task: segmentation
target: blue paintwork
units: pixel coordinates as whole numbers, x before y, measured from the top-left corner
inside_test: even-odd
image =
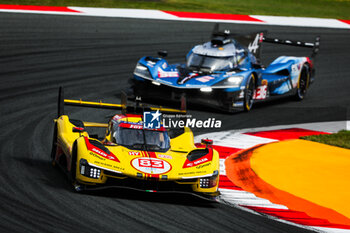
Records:
[[[235,46],[237,56],[244,54],[246,55],[244,59],[238,63],[236,69],[224,71],[215,72],[208,74],[202,74],[190,71],[186,77],[194,76],[184,83],[178,83],[179,76],[180,76],[178,68],[180,66],[186,70],[186,64],[169,64],[164,58],[142,57],[137,63],[147,68],[148,72],[148,77],[143,77],[135,72],[134,77],[137,81],[153,80],[161,84],[177,89],[184,89],[191,88],[198,89],[204,87],[211,87],[213,88],[221,82],[231,77],[242,76],[243,80],[239,86],[235,87],[229,87],[215,88],[224,92],[236,92],[244,90],[248,80],[252,73],[254,73],[257,80],[257,87],[261,85],[262,80],[267,80],[268,86],[267,98],[274,95],[285,95],[296,89],[300,72],[303,64],[308,62],[307,57],[303,57],[281,56],[274,60],[270,65],[265,68],[253,68],[252,64],[256,64],[256,57],[247,49],[238,44],[238,42],[233,40],[232,42]],[[187,60],[192,53],[193,53],[194,47],[186,56]]]

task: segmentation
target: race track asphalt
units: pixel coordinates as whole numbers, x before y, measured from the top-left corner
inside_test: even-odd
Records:
[[[84,194],[75,193],[60,171],[52,168],[49,162],[53,130],[53,120],[56,115],[57,92],[59,86],[64,86],[66,98],[119,102],[120,92],[128,87],[128,81],[139,58],[144,55],[155,55],[159,49],[169,50],[169,62],[181,62],[193,45],[208,40],[214,23],[143,20],[95,17],[0,13],[0,216],[0,232],[260,232],[308,232],[302,229],[221,204],[208,202],[186,195],[165,195],[117,190]],[[344,30],[227,24],[231,31],[248,32],[267,29],[271,36],[312,41],[315,36],[321,35],[321,49],[316,63],[317,75],[306,99],[300,103],[287,99],[257,105],[250,113],[227,114],[213,111],[190,110],[190,114],[199,118],[214,117],[223,121],[221,130],[247,128],[274,125],[350,119],[348,115],[350,82],[349,78],[350,68],[350,30]],[[265,45],[263,60],[266,64],[279,55],[306,55],[311,51],[292,47]],[[109,110],[95,111],[86,109],[66,108],[72,117],[85,120],[106,121],[114,112]],[[197,135],[205,130],[194,130]]]

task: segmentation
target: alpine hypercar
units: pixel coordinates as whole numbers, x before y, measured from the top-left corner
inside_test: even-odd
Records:
[[[65,99],[60,88],[58,116],[55,120],[53,141],[51,158],[53,165],[58,166],[66,173],[77,191],[83,190],[107,188],[113,187],[134,189],[152,192],[172,191],[181,192],[187,192],[205,197],[215,198],[219,194],[218,190],[219,168],[219,155],[211,146],[211,140],[203,140],[202,146],[195,147],[192,131],[188,128],[166,129],[161,125],[157,128],[145,128],[144,123],[144,116],[140,111],[155,111],[155,118],[162,112],[173,113],[185,113],[185,110],[177,109],[128,106],[124,103],[116,104]],[[72,119],[64,113],[64,105],[118,109],[123,111],[111,117],[108,122],[84,122],[80,120]],[[101,138],[91,135],[86,131],[90,127],[102,127],[106,129],[105,136]]]
[[[298,101],[304,99],[308,87],[314,80],[314,71],[313,59],[319,50],[320,38],[316,36],[315,43],[269,38],[265,36],[266,32],[260,32],[247,35],[232,34],[227,30],[221,32],[216,24],[212,34],[211,41],[193,47],[186,56],[186,64],[169,64],[165,59],[167,51],[158,51],[159,57],[145,56],[138,61],[131,80],[133,96],[140,96],[144,98],[160,98],[175,101],[184,95],[189,102],[210,105],[231,112],[239,110],[250,111],[254,102],[263,101],[279,96],[293,95]],[[281,56],[275,59],[271,64],[266,67],[260,63],[260,50],[263,42],[313,48],[312,56],[307,57]]]

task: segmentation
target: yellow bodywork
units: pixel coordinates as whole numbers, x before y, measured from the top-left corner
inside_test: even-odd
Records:
[[[102,141],[89,137],[88,133],[84,130],[73,132],[75,125],[71,123],[67,115],[62,115],[56,120],[57,130],[57,146],[61,148],[67,159],[67,170],[75,169],[75,181],[82,184],[89,185],[95,185],[104,184],[112,178],[116,184],[120,180],[128,179],[149,180],[163,182],[174,182],[179,185],[184,184],[191,187],[193,192],[204,193],[210,195],[217,195],[219,163],[219,156],[217,151],[210,149],[212,156],[206,161],[197,160],[192,162],[187,159],[187,155],[193,150],[199,150],[194,144],[193,133],[189,128],[185,128],[184,133],[170,140],[170,149],[165,152],[150,152],[138,150],[132,150],[112,142],[108,124],[88,122],[84,122],[84,127],[106,127],[106,138]],[[87,164],[91,167],[100,169],[99,178],[91,178],[85,175],[81,164]],[[100,143],[112,153],[113,158],[97,148],[94,149],[88,148],[87,143],[90,139],[90,142]],[[216,186],[209,188],[200,188],[200,182],[205,178],[209,179],[215,177]],[[130,117],[126,120],[130,122],[136,122],[140,121],[140,117]],[[77,150],[72,150],[74,146]]]

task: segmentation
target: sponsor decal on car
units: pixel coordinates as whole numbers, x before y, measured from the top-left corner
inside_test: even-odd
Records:
[[[134,156],[139,156],[142,154],[138,151],[129,151],[128,154]]]
[[[91,155],[97,158],[97,159],[104,160],[106,159],[92,152],[90,152],[90,156]]]
[[[216,79],[214,77],[208,76],[201,76],[203,77],[196,78],[196,80],[201,82],[204,83],[209,82],[211,80]]]
[[[120,122],[119,127],[126,128],[138,129],[142,129],[142,124],[134,123],[121,123]]]
[[[86,137],[85,136],[85,141],[87,149],[92,152],[96,155],[100,156],[109,160],[115,161],[116,162],[120,162],[118,158],[111,152],[107,150],[109,153],[106,152],[99,148],[95,146],[90,143],[88,138]]]
[[[167,161],[156,158],[151,158],[142,157],[138,158],[134,158],[131,162],[132,167],[139,171],[143,173],[150,174],[163,174],[169,172],[172,168],[172,167]]]
[[[161,78],[177,77],[179,77],[179,75],[177,71],[165,71],[160,68],[158,68],[158,77]]]
[[[186,175],[184,176],[193,175],[199,175],[204,173],[208,173],[205,171],[194,171],[196,172],[192,171],[191,172],[179,173],[177,174],[181,176],[182,176]]]
[[[196,166],[197,169],[202,169],[203,168],[211,165],[211,163],[209,163],[205,164]]]
[[[209,150],[209,153],[206,155],[198,159],[193,161],[189,161],[188,159],[186,160],[183,166],[183,168],[188,168],[197,166],[208,162],[212,161],[213,157],[213,153],[212,150]],[[199,168],[203,168],[201,167],[196,167]]]
[[[94,160],[92,164],[94,164],[96,166],[101,166],[101,168],[105,167],[109,167],[106,169],[111,169],[115,170],[124,171],[125,169],[125,168],[110,164]]]
[[[172,156],[168,155],[160,154],[157,156],[160,158],[172,159]]]

